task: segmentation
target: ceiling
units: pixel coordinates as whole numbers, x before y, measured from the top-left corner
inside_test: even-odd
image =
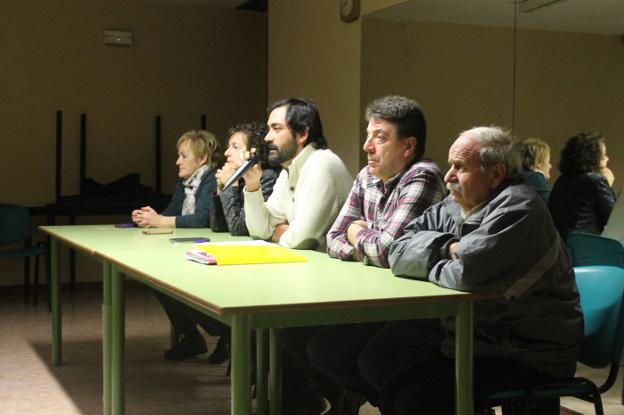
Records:
[[[226,7],[243,9],[255,11],[266,11],[268,2],[268,0],[142,0],[147,1],[165,3],[200,4],[215,7]]]
[[[624,35],[624,0],[562,0],[549,6],[543,7],[529,13],[518,12],[518,27],[528,29],[615,35]],[[371,17],[395,20],[399,21],[404,20],[438,22],[504,27],[513,27],[514,19],[514,0],[410,0],[405,2],[371,14]],[[545,1],[541,0],[520,0],[532,2]]]
[[[163,3],[178,3],[201,4],[210,6],[221,7],[235,7],[245,2],[245,0],[142,0],[147,1]]]
[[[398,21],[404,20],[438,22],[503,27],[513,27],[515,2],[527,4],[551,2],[555,4],[537,9],[531,13],[518,12],[518,27],[528,29],[600,34],[611,35],[624,35],[624,0],[479,0],[406,0],[405,2],[373,13],[369,17],[388,19]],[[188,3],[201,4],[218,7],[227,7],[266,11],[268,0],[142,0],[166,3]]]

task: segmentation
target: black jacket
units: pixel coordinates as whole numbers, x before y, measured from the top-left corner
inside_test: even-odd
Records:
[[[602,174],[591,172],[580,172],[573,174],[565,174],[560,176],[553,187],[549,201],[549,207],[555,224],[564,242],[570,232],[576,231],[599,234],[603,231],[615,202],[616,198],[614,192]]]

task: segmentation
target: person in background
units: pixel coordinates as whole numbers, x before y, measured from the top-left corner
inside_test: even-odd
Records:
[[[604,138],[601,134],[583,132],[569,138],[561,152],[559,167],[561,174],[554,184],[549,203],[549,207],[555,224],[564,242],[571,231],[601,234],[607,222],[616,200],[615,194],[612,187],[615,177],[607,165],[609,160]]]
[[[223,191],[223,185],[240,166],[244,159],[244,153],[254,148],[256,154],[260,159],[262,169],[261,186],[264,200],[266,201],[272,192],[281,167],[275,167],[268,164],[268,150],[264,138],[267,132],[266,126],[259,123],[250,124],[240,124],[233,127],[228,131],[229,139],[227,148],[225,152],[226,162],[216,173],[217,189],[213,194],[213,208],[211,212],[210,224],[212,230],[216,232],[228,232],[234,236],[240,236],[249,235],[245,220],[243,189],[245,184],[244,179],[240,179]]]
[[[265,202],[261,190],[262,167],[257,164],[245,174],[244,200],[245,218],[248,230],[252,237],[274,241],[287,248],[324,250],[327,232],[343,205],[349,193],[353,180],[342,160],[327,147],[318,108],[312,100],[297,98],[277,100],[268,106],[268,124],[269,131],[265,138],[267,144],[269,162],[283,167],[271,195]],[[339,393],[332,381],[317,370],[304,373],[311,365],[297,361],[301,356],[297,347],[301,342],[291,342],[293,331],[288,331],[289,336],[283,336],[283,330],[277,330],[278,342],[284,351],[283,413],[291,415],[320,414],[327,409],[323,397],[334,403]],[[307,339],[318,327],[305,327],[295,331],[300,338]]]
[[[327,235],[328,255],[346,261],[359,261],[365,264],[387,268],[390,245],[404,233],[405,226],[433,204],[442,200],[447,193],[442,174],[436,164],[423,158],[426,146],[426,124],[423,112],[415,101],[401,96],[386,96],[371,102],[366,109],[367,137],[362,148],[367,153],[368,163],[357,176],[348,199]],[[307,343],[307,356],[313,365],[346,389],[337,413],[344,415],[356,415],[364,399],[376,404],[377,400],[375,391],[370,390],[358,372],[358,353],[364,343],[383,327],[384,323],[367,323],[326,326],[317,331]]]
[[[527,389],[540,382],[574,375],[578,353],[583,337],[583,320],[570,255],[557,233],[545,203],[519,179],[521,168],[518,151],[510,134],[498,127],[476,127],[461,133],[449,149],[449,169],[444,178],[452,195],[428,209],[406,227],[405,234],[391,245],[389,259],[392,272],[398,276],[427,281],[442,287],[480,294],[485,298],[474,302],[474,400],[477,410],[488,408],[483,398],[498,391],[520,388]],[[359,356],[360,373],[380,394],[381,412],[385,415],[450,415],[455,413],[454,319],[391,321],[367,343]],[[559,414],[558,400],[544,400],[530,413],[544,415]]]
[[[539,196],[547,203],[550,196],[550,187],[547,181],[550,177],[550,171],[552,166],[550,162],[550,149],[548,144],[542,140],[537,138],[529,138],[522,142],[520,150],[522,161],[522,178],[535,189]]]
[[[177,144],[178,156],[176,163],[179,169],[179,179],[170,205],[159,215],[150,206],[132,211],[132,219],[139,227],[162,227],[201,228],[208,227],[212,206],[212,193],[216,187],[215,172],[222,157],[219,151],[219,144],[215,136],[206,130],[185,132],[179,139]],[[219,335],[220,339],[215,350],[209,359],[210,363],[220,363],[228,357],[228,340],[225,335],[227,326],[209,317],[197,312],[192,308],[161,292],[155,291],[156,296],[162,305],[176,334],[174,346],[163,354],[166,360],[181,360],[207,352],[207,345],[197,328],[198,323],[211,335]]]
[[[178,174],[179,178],[170,204],[159,214],[149,206],[134,210],[131,215],[134,223],[139,227],[182,228],[192,228],[207,227],[212,203],[211,195],[216,186],[215,172],[221,161],[221,156],[218,141],[212,133],[202,130],[197,131],[193,130],[185,133],[179,138],[177,144],[178,156],[176,163],[179,169]]]

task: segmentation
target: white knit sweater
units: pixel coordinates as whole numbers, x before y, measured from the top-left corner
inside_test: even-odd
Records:
[[[275,184],[272,194],[265,203],[261,191],[250,192],[244,191],[246,224],[252,238],[270,239],[277,225],[284,223],[290,224],[288,230],[282,234],[279,244],[291,248],[325,250],[325,235],[338,214],[349,193],[353,180],[342,160],[330,150],[315,149],[312,145],[308,145],[294,158],[290,166],[281,172]]]

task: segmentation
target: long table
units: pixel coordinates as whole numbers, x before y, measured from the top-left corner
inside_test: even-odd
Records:
[[[124,414],[124,275],[172,296],[202,312],[229,325],[232,330],[231,414],[236,415],[249,415],[251,411],[250,380],[252,330],[257,330],[258,346],[257,414],[280,414],[280,360],[274,330],[283,327],[439,317],[455,317],[456,333],[456,387],[457,413],[464,415],[473,413],[472,384],[472,348],[473,294],[446,289],[427,282],[396,278],[389,270],[329,258],[326,254],[313,251],[299,251],[309,259],[305,263],[208,266],[185,260],[184,253],[191,244],[170,244],[169,237],[208,236],[214,242],[245,240],[205,229],[176,229],[172,235],[143,235],[140,229],[119,229],[109,225],[85,225],[81,226],[41,226],[41,230],[51,236],[52,357],[53,365],[59,365],[62,359],[59,266],[59,246],[63,244],[101,262],[103,273],[103,396],[104,414]],[[263,348],[268,343],[269,353]],[[268,355],[268,362],[261,357]]]

